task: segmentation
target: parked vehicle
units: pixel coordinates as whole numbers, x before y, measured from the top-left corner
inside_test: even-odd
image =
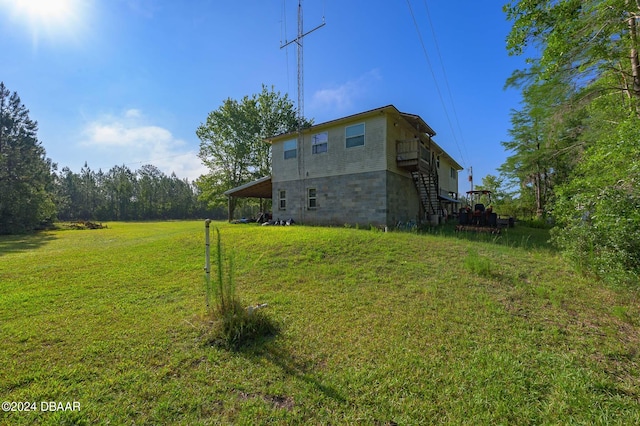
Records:
[[[458,217],[458,229],[471,229],[478,228],[499,231],[500,228],[514,226],[514,221],[512,217],[501,217],[494,210],[492,202],[492,192],[488,190],[474,190],[472,191],[467,191],[467,195],[468,205],[460,209]]]

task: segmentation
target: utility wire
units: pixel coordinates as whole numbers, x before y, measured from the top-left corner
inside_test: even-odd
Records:
[[[427,64],[433,78],[437,93],[441,103],[452,134],[452,136],[460,154],[462,162],[464,167],[466,167],[465,161],[461,151],[457,140],[455,131],[453,127],[451,119],[439,86],[423,39],[420,29],[411,5],[410,0],[406,0],[415,27],[420,41]]]
[[[432,34],[437,54],[440,62],[445,83],[451,104],[455,121],[457,126],[463,149],[461,150],[457,140],[454,135],[454,139],[461,157],[462,163],[466,168],[464,157],[462,151],[468,155],[464,138],[457,114],[457,111],[451,91],[443,61],[436,35],[434,26],[431,19],[429,8],[427,4],[427,0],[423,0]]]

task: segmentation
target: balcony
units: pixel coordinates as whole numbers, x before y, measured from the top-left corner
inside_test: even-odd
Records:
[[[396,156],[397,166],[411,172],[429,173],[430,163],[430,151],[416,139],[411,140],[397,141],[396,148],[397,158]]]

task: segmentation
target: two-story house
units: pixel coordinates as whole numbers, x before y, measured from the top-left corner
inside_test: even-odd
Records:
[[[463,168],[433,140],[434,132],[420,116],[400,112],[392,105],[383,107],[312,126],[303,130],[302,134],[294,133],[275,136],[269,140],[272,145],[272,176],[226,192],[230,196],[266,196],[270,185],[272,201],[273,217],[292,218],[299,223],[334,225],[353,224],[383,226],[393,226],[399,222],[437,222],[445,210],[450,213],[456,210],[458,194],[458,172]]]

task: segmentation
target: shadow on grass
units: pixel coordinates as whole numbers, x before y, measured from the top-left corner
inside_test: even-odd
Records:
[[[277,344],[274,337],[259,340],[253,345],[244,347],[236,352],[255,362],[259,362],[265,360],[279,367],[283,372],[297,380],[300,380],[312,386],[327,397],[342,403],[347,401],[343,395],[333,387],[323,382],[314,372],[310,362],[306,362],[297,357],[295,357],[288,351]]]
[[[424,234],[455,238],[476,242],[486,242],[513,248],[544,250],[552,252],[558,251],[550,242],[550,230],[541,228],[533,228],[521,225],[517,225],[513,228],[502,228],[500,234],[492,234],[488,232],[466,231],[456,231],[456,224],[449,223],[435,228],[428,228],[422,231]]]
[[[45,232],[36,232],[34,233],[19,235],[0,235],[0,256],[6,255],[12,253],[24,252],[37,249],[55,239],[55,235]]]

